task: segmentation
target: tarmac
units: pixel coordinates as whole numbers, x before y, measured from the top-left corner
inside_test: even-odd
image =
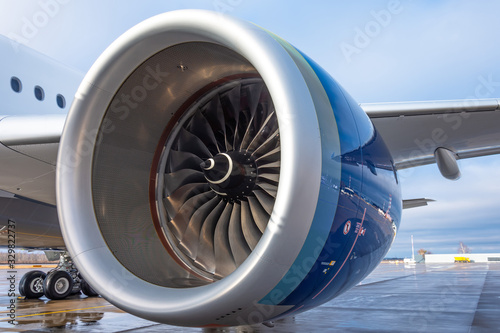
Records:
[[[38,300],[26,300],[9,296],[10,283],[8,279],[11,275],[15,276],[17,293],[17,284],[24,273],[33,268],[16,268],[14,275],[6,269],[0,269],[0,332],[184,332],[364,332],[500,332],[500,263],[422,264],[410,265],[383,263],[360,284],[334,300],[310,311],[300,314],[295,317],[275,322],[273,328],[262,325],[208,330],[170,326],[144,320],[123,312],[110,304],[102,298],[88,298],[82,295],[76,295],[64,300],[50,301],[44,297]],[[9,323],[10,301],[15,302],[15,326]],[[34,268],[44,270],[51,268]]]

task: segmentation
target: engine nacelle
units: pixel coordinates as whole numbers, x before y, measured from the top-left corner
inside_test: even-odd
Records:
[[[69,252],[84,277],[97,292],[119,308],[146,319],[177,325],[206,327],[254,324],[305,311],[326,302],[355,285],[375,268],[390,248],[400,221],[401,197],[396,172],[388,150],[367,116],[343,89],[319,66],[287,42],[260,27],[215,13],[196,10],[168,12],[147,20],[128,31],[111,45],[95,63],[81,84],[71,108],[60,144],[57,175],[57,202],[63,235]]]

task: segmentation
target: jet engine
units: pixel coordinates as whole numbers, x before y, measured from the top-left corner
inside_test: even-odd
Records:
[[[60,144],[57,166],[57,203],[62,232],[69,252],[85,280],[108,301],[127,312],[154,321],[183,326],[210,327],[255,324],[302,312],[326,302],[354,286],[375,268],[390,248],[399,225],[402,207],[397,175],[389,151],[367,116],[353,99],[317,64],[283,39],[258,26],[216,13],[196,10],[168,12],[146,20],[119,37],[98,59],[80,85],[69,113]]]

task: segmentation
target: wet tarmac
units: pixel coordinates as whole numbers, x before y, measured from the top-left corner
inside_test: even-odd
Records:
[[[17,269],[17,274],[11,274],[7,269],[0,269],[0,332],[204,332],[386,332],[500,332],[500,263],[446,264],[436,264],[430,265],[420,264],[409,266],[383,263],[359,285],[343,295],[320,307],[292,318],[274,323],[274,328],[269,328],[263,325],[255,326],[208,330],[168,326],[144,320],[123,312],[99,297],[93,298],[76,295],[65,300],[53,301],[43,298],[36,300],[23,300],[8,296],[10,275],[15,275],[17,293],[17,283],[28,269]],[[15,304],[16,325],[9,324],[9,305],[12,299]]]

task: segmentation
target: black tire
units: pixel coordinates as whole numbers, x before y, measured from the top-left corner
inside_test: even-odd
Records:
[[[24,296],[29,299],[34,299],[42,297],[44,295],[43,282],[46,277],[46,273],[41,271],[35,270],[37,271],[30,271],[25,274],[21,279],[19,283],[19,292],[21,296]]]
[[[70,295],[72,291],[74,282],[71,276],[68,272],[64,271],[51,271],[46,277],[43,284],[43,288],[45,296],[50,299],[54,300],[58,300],[63,299]]]
[[[81,284],[81,290],[86,296],[91,297],[99,296],[99,294],[93,290],[93,289],[82,277],[81,281],[80,286]]]

